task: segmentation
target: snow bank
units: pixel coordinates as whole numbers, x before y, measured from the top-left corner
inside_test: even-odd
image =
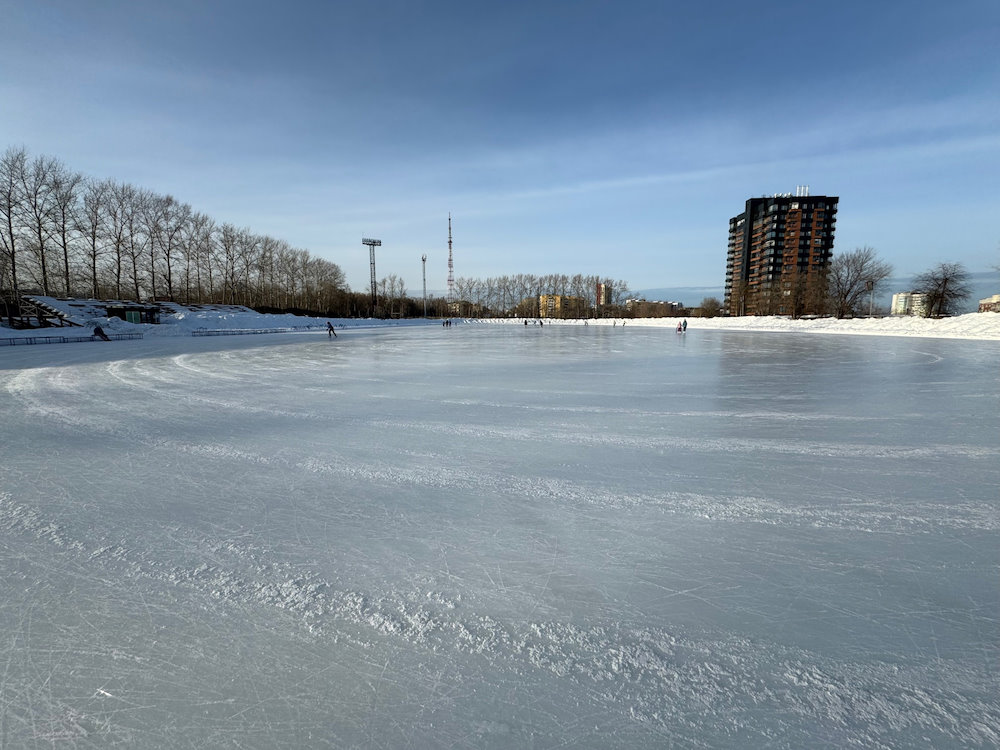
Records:
[[[865,318],[840,320],[832,318],[807,320],[778,317],[750,316],[730,318],[688,318],[688,332],[700,330],[718,330],[839,334],[936,338],[954,338],[988,340],[1000,340],[1000,313],[973,313],[942,319],[929,319],[910,317]],[[680,318],[625,319],[624,326],[660,327],[675,328]],[[544,320],[545,325],[589,325],[622,326],[623,321],[610,319],[595,320]],[[523,324],[523,320],[492,320],[480,322]]]
[[[100,308],[93,305],[85,307],[77,300],[59,300],[55,298],[36,298],[44,300],[51,307],[62,310],[76,322],[91,330],[96,323],[109,333],[142,332],[146,337],[189,336],[196,330],[225,330],[324,331],[328,320],[339,330],[361,328],[441,325],[439,320],[414,319],[394,320],[344,318],[317,318],[288,314],[261,314],[239,306],[192,306],[170,305],[171,313],[163,312],[160,325],[129,323],[118,318],[99,317],[95,314]],[[795,320],[783,317],[688,318],[688,330],[779,331],[886,336],[1000,340],[1000,313],[968,313],[938,320],[910,317],[894,317],[841,320],[826,318],[811,320]],[[545,325],[675,327],[679,318],[647,318],[649,319],[545,320]],[[67,334],[82,331],[78,328],[18,330],[0,327],[0,338]],[[511,319],[483,319],[469,322],[488,324],[524,325],[524,318]]]

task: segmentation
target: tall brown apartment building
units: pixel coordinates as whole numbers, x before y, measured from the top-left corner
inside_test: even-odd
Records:
[[[808,188],[800,187],[795,193],[747,199],[744,212],[730,219],[726,272],[724,309],[728,315],[789,315],[818,314],[823,312],[826,290],[826,273],[832,256],[838,196],[808,196]]]

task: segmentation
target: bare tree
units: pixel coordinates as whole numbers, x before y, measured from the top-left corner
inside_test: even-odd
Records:
[[[783,301],[781,283],[777,281],[773,281],[764,280],[757,288],[755,294],[755,314],[764,316],[777,315],[782,309],[782,305]]]
[[[202,303],[211,294],[213,279],[213,259],[215,243],[215,224],[207,215],[195,212],[186,225],[183,240],[185,250],[184,301]]]
[[[140,205],[141,221],[143,231],[148,239],[147,247],[150,291],[150,297],[155,299],[158,293],[159,262],[162,257],[163,249],[165,242],[164,236],[167,217],[173,198],[168,196],[164,196],[148,193]]]
[[[317,297],[315,309],[324,312],[332,310],[339,305],[343,305],[347,290],[346,279],[342,270],[337,264],[321,259],[316,259],[315,268],[317,287]],[[402,299],[407,293],[400,279],[397,292]]]
[[[52,186],[54,202],[53,209],[56,242],[61,252],[64,296],[68,297],[72,296],[71,250],[78,223],[77,216],[80,206],[80,188],[84,177],[79,173],[68,170],[64,165],[57,163],[52,175]]]
[[[891,275],[893,270],[891,265],[878,259],[876,251],[870,247],[866,246],[838,256],[831,263],[827,274],[828,294],[833,314],[837,318],[859,314],[864,307],[863,303],[877,293]]]
[[[186,249],[184,239],[189,224],[192,220],[193,212],[191,206],[185,203],[179,203],[168,196],[170,202],[164,229],[164,242],[162,250],[165,265],[164,272],[168,298],[173,301],[175,294],[175,268],[178,264],[183,262]]]
[[[828,313],[829,305],[829,273],[827,269],[807,276],[805,283],[803,297],[803,310],[816,315],[824,315]],[[879,282],[873,281],[873,291],[880,286]]]
[[[604,281],[609,291],[608,294],[612,305],[619,306],[623,306],[631,293],[627,283],[623,280],[613,281],[609,278]]]
[[[955,314],[961,303],[971,296],[972,291],[969,282],[969,274],[962,263],[941,263],[914,278],[914,290],[925,295],[924,313],[926,317]]]
[[[54,179],[56,171],[62,166],[55,160],[49,157],[38,156],[29,163],[22,174],[21,185],[25,219],[30,238],[29,247],[35,256],[37,280],[44,295],[50,295],[49,262],[48,255],[55,229],[55,200]]]
[[[100,289],[98,279],[98,264],[104,250],[107,214],[112,184],[108,181],[91,181],[85,183],[81,200],[81,205],[76,220],[77,231],[83,236],[83,255],[87,264],[87,276],[90,294],[95,298],[100,297]]]
[[[18,254],[23,243],[22,214],[23,209],[22,186],[27,168],[27,154],[26,149],[10,147],[0,158],[0,248],[4,261],[4,272],[0,279],[0,285],[8,282],[15,304],[19,296],[18,265],[20,259]],[[13,324],[13,310],[7,309],[8,320]]]
[[[236,270],[239,252],[239,238],[240,230],[231,224],[225,222],[220,229],[219,237],[220,259],[223,265],[221,270],[222,276],[222,304],[235,304],[235,294]]]
[[[406,291],[402,279],[395,274],[391,274],[382,278],[377,284],[377,293],[383,312],[388,312],[389,317],[398,317],[398,312],[401,308]],[[459,288],[458,280],[455,288]]]
[[[108,188],[108,197],[105,230],[105,235],[111,255],[111,264],[112,284],[116,298],[122,298],[126,277],[127,266],[131,253],[131,234],[137,223],[135,215],[138,190],[127,183],[110,182]],[[136,271],[136,260],[133,256],[133,271]],[[136,282],[136,299],[138,299],[138,282]]]
[[[719,315],[722,308],[722,303],[715,297],[704,297],[698,308],[701,310],[701,317],[711,318]]]
[[[754,301],[752,292],[747,281],[740,279],[734,279],[730,293],[729,302],[727,314],[733,316],[742,316],[747,314],[747,311],[752,309]]]
[[[276,263],[282,291],[282,300],[279,306],[285,308],[298,306],[304,285],[304,270],[300,262],[300,252],[286,243],[279,249]]]
[[[128,187],[126,193],[125,212],[126,242],[125,246],[127,265],[134,300],[139,301],[143,298],[142,291],[148,283],[148,297],[155,296],[155,280],[154,263],[150,262],[151,276],[145,277],[142,264],[148,251],[151,257],[154,252],[149,228],[144,221],[145,209],[153,195],[150,191]]]

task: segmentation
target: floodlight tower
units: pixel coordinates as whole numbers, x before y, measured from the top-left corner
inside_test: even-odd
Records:
[[[362,243],[370,248],[371,289],[371,312],[373,318],[377,308],[376,283],[375,247],[382,245],[381,241],[377,239],[362,238]]]
[[[449,304],[454,303],[455,299],[454,288],[454,271],[452,249],[452,240],[451,217],[449,211],[448,218],[448,247],[449,251],[448,258],[448,298]]]
[[[427,301],[426,278],[426,267],[427,255],[423,253],[422,258],[423,284],[423,315],[425,319],[427,316]]]

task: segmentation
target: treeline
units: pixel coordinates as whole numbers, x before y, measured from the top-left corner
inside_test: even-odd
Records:
[[[0,158],[0,290],[5,302],[16,304],[21,294],[32,293],[54,296],[126,299],[164,299],[185,303],[240,304],[258,308],[299,309],[343,316],[368,311],[368,297],[350,294],[341,267],[275,238],[215,220],[174,198],[111,179],[93,179],[71,170],[59,160],[45,156],[30,157],[24,148],[10,148]]]
[[[373,315],[399,317],[464,315],[539,315],[539,296],[552,295],[575,298],[581,316],[621,308],[629,289],[624,282],[584,275],[516,275],[484,279],[458,278],[455,287],[456,301],[411,298],[398,276],[391,275],[378,282],[374,308],[369,292],[350,292],[341,267],[281,240],[214,219],[175,198],[112,179],[95,179],[74,171],[53,156],[30,156],[24,147],[9,147],[0,157],[0,295],[9,315],[23,294],[129,300],[168,300],[183,303],[238,304],[269,311],[288,310],[325,315],[351,317]],[[606,299],[598,306],[597,287],[604,283]]]
[[[455,295],[461,307],[456,313],[464,316],[479,317],[500,317],[505,316],[536,317],[540,315],[539,305],[541,296],[560,296],[572,304],[568,317],[586,317],[596,315],[620,313],[630,293],[627,282],[590,275],[572,275],[556,274],[542,275],[519,274],[482,279],[460,278],[455,280]],[[598,287],[603,284],[604,298],[598,301]]]

